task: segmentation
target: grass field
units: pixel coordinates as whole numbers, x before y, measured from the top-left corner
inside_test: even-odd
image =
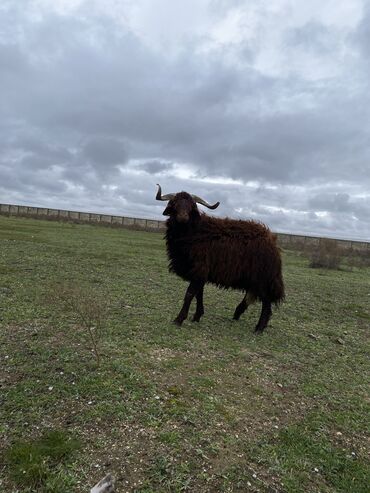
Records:
[[[288,299],[274,314],[266,333],[257,337],[253,332],[260,306],[254,306],[237,323],[231,320],[235,308],[242,297],[241,293],[219,290],[209,285],[205,290],[205,314],[199,325],[186,321],[180,329],[170,323],[180,309],[186,284],[168,272],[163,239],[160,234],[23,219],[0,217],[0,443],[0,492],[86,492],[109,471],[117,478],[117,492],[337,492],[370,493],[370,407],[369,386],[370,268],[334,271],[308,269],[308,261],[294,252],[284,252],[284,274]]]

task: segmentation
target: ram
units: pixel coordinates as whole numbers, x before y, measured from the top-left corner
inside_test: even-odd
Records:
[[[240,290],[246,294],[235,310],[233,318],[237,321],[250,304],[258,300],[262,303],[261,315],[254,331],[261,332],[266,328],[272,314],[272,304],[279,304],[284,298],[284,286],[280,251],[276,243],[276,236],[263,224],[249,220],[238,220],[215,218],[199,212],[197,203],[212,209],[218,208],[219,202],[211,205],[199,197],[183,192],[163,195],[159,184],[156,200],[169,201],[163,213],[169,217],[166,223],[166,240],[170,271],[176,274],[190,283],[187,289],[183,305],[174,321],[179,327],[187,317],[192,300],[195,296],[197,303],[193,321],[198,322],[204,313],[203,298],[204,285],[209,282],[221,288]]]

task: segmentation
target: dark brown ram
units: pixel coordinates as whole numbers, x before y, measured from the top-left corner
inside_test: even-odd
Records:
[[[255,328],[256,332],[262,332],[267,325],[272,314],[271,305],[280,303],[284,298],[284,285],[282,275],[282,265],[280,251],[276,244],[276,236],[263,224],[249,220],[238,220],[215,218],[199,212],[197,203],[212,209],[218,208],[219,202],[212,206],[202,199],[186,192],[163,195],[159,184],[156,200],[169,201],[163,213],[169,217],[167,223],[166,239],[170,270],[190,283],[187,290],[182,308],[174,322],[179,326],[187,317],[191,302],[195,296],[197,303],[193,321],[199,321],[204,312],[203,301],[203,289],[207,282],[226,289],[230,288],[245,291],[245,296],[235,310],[233,318],[237,321],[250,304],[257,300],[262,301],[262,308],[259,320]]]

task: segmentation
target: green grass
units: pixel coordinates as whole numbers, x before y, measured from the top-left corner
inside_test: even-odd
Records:
[[[308,268],[308,260],[293,252],[284,252],[284,274],[288,299],[274,314],[268,329],[261,337],[252,333],[261,307],[253,306],[237,323],[230,319],[242,293],[205,287],[205,314],[199,325],[186,321],[180,330],[171,323],[181,306],[186,284],[168,272],[164,243],[160,234],[25,219],[0,217],[0,464],[0,492],[84,492],[110,471],[116,477],[118,490],[140,493],[159,492],[347,492],[368,492],[370,437],[369,359],[370,295],[369,268],[335,271]],[[69,454],[39,445],[50,430],[59,430],[64,444],[75,437],[82,447]],[[69,294],[79,302],[65,303]]]
[[[7,450],[5,454],[5,462],[10,477],[15,484],[21,487],[30,488],[39,492],[64,492],[75,485],[75,481],[64,466],[67,464],[69,456],[80,446],[78,441],[67,436],[66,432],[59,430],[50,430],[38,439],[28,441],[20,440],[12,444]]]
[[[349,493],[368,493],[370,483],[370,472],[369,467],[364,458],[358,458],[355,453],[335,445],[330,439],[330,435],[321,416],[311,415],[298,424],[289,426],[280,432],[278,438],[278,449],[274,443],[265,449],[266,457],[275,462],[278,471],[282,476],[287,491],[292,492],[309,490],[311,483],[316,483],[321,490]],[[312,474],[316,474],[320,477],[312,479]]]

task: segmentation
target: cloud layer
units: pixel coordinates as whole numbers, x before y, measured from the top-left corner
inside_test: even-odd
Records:
[[[203,0],[185,2],[174,0],[122,2],[69,0],[5,1],[0,5],[0,111],[0,201],[160,218],[162,204],[155,203],[155,183],[160,182],[165,193],[184,190],[221,203],[218,214],[262,220],[278,231],[370,239],[370,90],[370,11],[363,0],[312,2],[280,0],[279,2]]]

